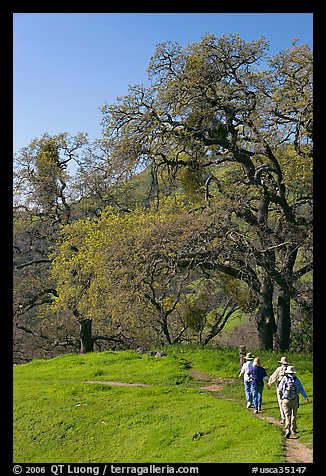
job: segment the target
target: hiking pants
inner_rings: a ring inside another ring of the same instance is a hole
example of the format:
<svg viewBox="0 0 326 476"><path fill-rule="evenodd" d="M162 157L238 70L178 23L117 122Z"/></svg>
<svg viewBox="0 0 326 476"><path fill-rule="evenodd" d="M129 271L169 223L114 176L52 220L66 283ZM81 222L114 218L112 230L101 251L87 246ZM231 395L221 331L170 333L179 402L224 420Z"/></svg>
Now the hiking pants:
<svg viewBox="0 0 326 476"><path fill-rule="evenodd" d="M253 384L252 387L252 393L254 409L257 410L261 409L262 403L262 397L264 385Z"/></svg>
<svg viewBox="0 0 326 476"><path fill-rule="evenodd" d="M251 381L248 381L244 380L244 389L247 403L252 403L253 400L252 395L252 390Z"/></svg>
<svg viewBox="0 0 326 476"><path fill-rule="evenodd" d="M286 431L290 431L291 433L295 433L297 430L297 424L296 422L298 406L299 406L298 398L297 398L290 400L284 399L282 400L282 404L285 416L285 427Z"/></svg>
<svg viewBox="0 0 326 476"><path fill-rule="evenodd" d="M277 386L276 389L276 391L278 403L279 405L280 415L282 420L285 421L285 415L282 403L281 393Z"/></svg>

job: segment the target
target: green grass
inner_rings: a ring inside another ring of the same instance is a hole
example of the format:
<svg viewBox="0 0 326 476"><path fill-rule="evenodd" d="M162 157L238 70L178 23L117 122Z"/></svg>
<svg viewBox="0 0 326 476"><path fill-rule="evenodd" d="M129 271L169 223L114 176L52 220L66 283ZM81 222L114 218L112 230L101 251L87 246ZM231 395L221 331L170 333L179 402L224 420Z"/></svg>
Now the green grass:
<svg viewBox="0 0 326 476"><path fill-rule="evenodd" d="M227 385L220 391L220 398L200 389L200 383L192 378L190 369L196 369L215 377L236 378L239 372L239 359L237 350L204 349L194 346L172 346L165 349L168 355L161 359L128 351L95 353L82 356L68 355L45 361L35 361L14 368L14 462L25 462L83 463L92 462L166 463L219 462L264 462L273 463L284 462L283 448L284 440L283 434L277 426L258 419L245 408L243 385L241 379L235 384ZM310 397L312 397L312 366L311 357L298 354L291 358ZM312 405L302 404L299 409L298 424L301 436L300 441L312 445ZM276 389L264 391L264 410L268 415L277 416ZM137 382L149 385L145 387L121 387L86 383L87 380ZM263 363L270 374L280 356L270 353L259 352ZM206 434L198 439L192 437L198 432ZM248 441L259 441L259 445L248 445Z"/></svg>

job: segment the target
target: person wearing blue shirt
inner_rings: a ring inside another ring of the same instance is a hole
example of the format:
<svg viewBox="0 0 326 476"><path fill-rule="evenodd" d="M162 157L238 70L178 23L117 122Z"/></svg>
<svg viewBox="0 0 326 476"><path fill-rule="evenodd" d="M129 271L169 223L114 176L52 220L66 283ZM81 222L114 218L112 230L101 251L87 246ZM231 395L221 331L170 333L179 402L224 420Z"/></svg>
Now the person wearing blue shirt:
<svg viewBox="0 0 326 476"><path fill-rule="evenodd" d="M285 437L290 438L291 434L296 436L297 432L297 413L299 405L299 394L301 394L308 404L309 403L309 399L299 379L296 375L296 372L294 366L288 366L285 371L285 375L280 382L279 386L280 394L282 401L283 408L285 416Z"/></svg>
<svg viewBox="0 0 326 476"><path fill-rule="evenodd" d="M257 356L253 361L253 367L247 371L249 377L250 375L252 379L252 392L254 408L254 413L258 413L262 406L262 397L264 386L264 381L268 381L268 377L265 368L260 366L260 360Z"/></svg>

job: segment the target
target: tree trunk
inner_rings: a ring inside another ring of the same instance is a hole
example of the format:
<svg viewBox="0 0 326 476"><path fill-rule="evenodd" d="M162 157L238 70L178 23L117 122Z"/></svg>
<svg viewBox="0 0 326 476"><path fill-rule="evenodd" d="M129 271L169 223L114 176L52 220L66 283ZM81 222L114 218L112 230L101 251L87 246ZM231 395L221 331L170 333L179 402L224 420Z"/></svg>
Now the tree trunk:
<svg viewBox="0 0 326 476"><path fill-rule="evenodd" d="M80 354L84 354L88 352L93 352L94 342L92 335L92 328L91 330L92 320L90 319L81 319L77 322L79 322L80 328Z"/></svg>
<svg viewBox="0 0 326 476"><path fill-rule="evenodd" d="M261 349L268 350L273 350L273 337L276 331L276 327L274 315L273 304L273 285L269 277L265 276L263 279L263 281L260 292L260 303L256 319L258 331L258 336Z"/></svg>
<svg viewBox="0 0 326 476"><path fill-rule="evenodd" d="M291 307L289 294L286 290L280 289L278 297L277 310L277 316L278 332L276 336L276 346L281 351L288 351L290 346L291 324L291 315L290 311ZM284 266L283 276L287 283L293 283L293 271L298 254L298 250L297 246L292 245L284 250L282 258L283 258Z"/></svg>
<svg viewBox="0 0 326 476"><path fill-rule="evenodd" d="M281 351L288 351L290 344L291 321L290 310L290 298L281 290L278 298L277 313L277 323L278 331L276 337L276 347Z"/></svg>
<svg viewBox="0 0 326 476"><path fill-rule="evenodd" d="M161 318L161 327L167 344L171 344L172 342L168 327L167 319L167 315L165 313Z"/></svg>

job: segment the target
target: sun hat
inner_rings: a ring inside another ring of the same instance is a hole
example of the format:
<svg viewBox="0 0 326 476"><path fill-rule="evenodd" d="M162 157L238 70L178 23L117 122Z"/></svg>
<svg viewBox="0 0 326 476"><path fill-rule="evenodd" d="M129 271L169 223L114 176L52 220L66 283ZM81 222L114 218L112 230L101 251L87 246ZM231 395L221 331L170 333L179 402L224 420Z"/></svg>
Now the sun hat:
<svg viewBox="0 0 326 476"><path fill-rule="evenodd" d="M277 362L284 365L288 365L288 362L287 357L284 356Z"/></svg>
<svg viewBox="0 0 326 476"><path fill-rule="evenodd" d="M296 374L296 372L294 366L288 366L285 371L285 373L292 374Z"/></svg>
<svg viewBox="0 0 326 476"><path fill-rule="evenodd" d="M244 359L248 360L252 360L254 359L254 355L252 353L248 352L246 356L244 356Z"/></svg>

